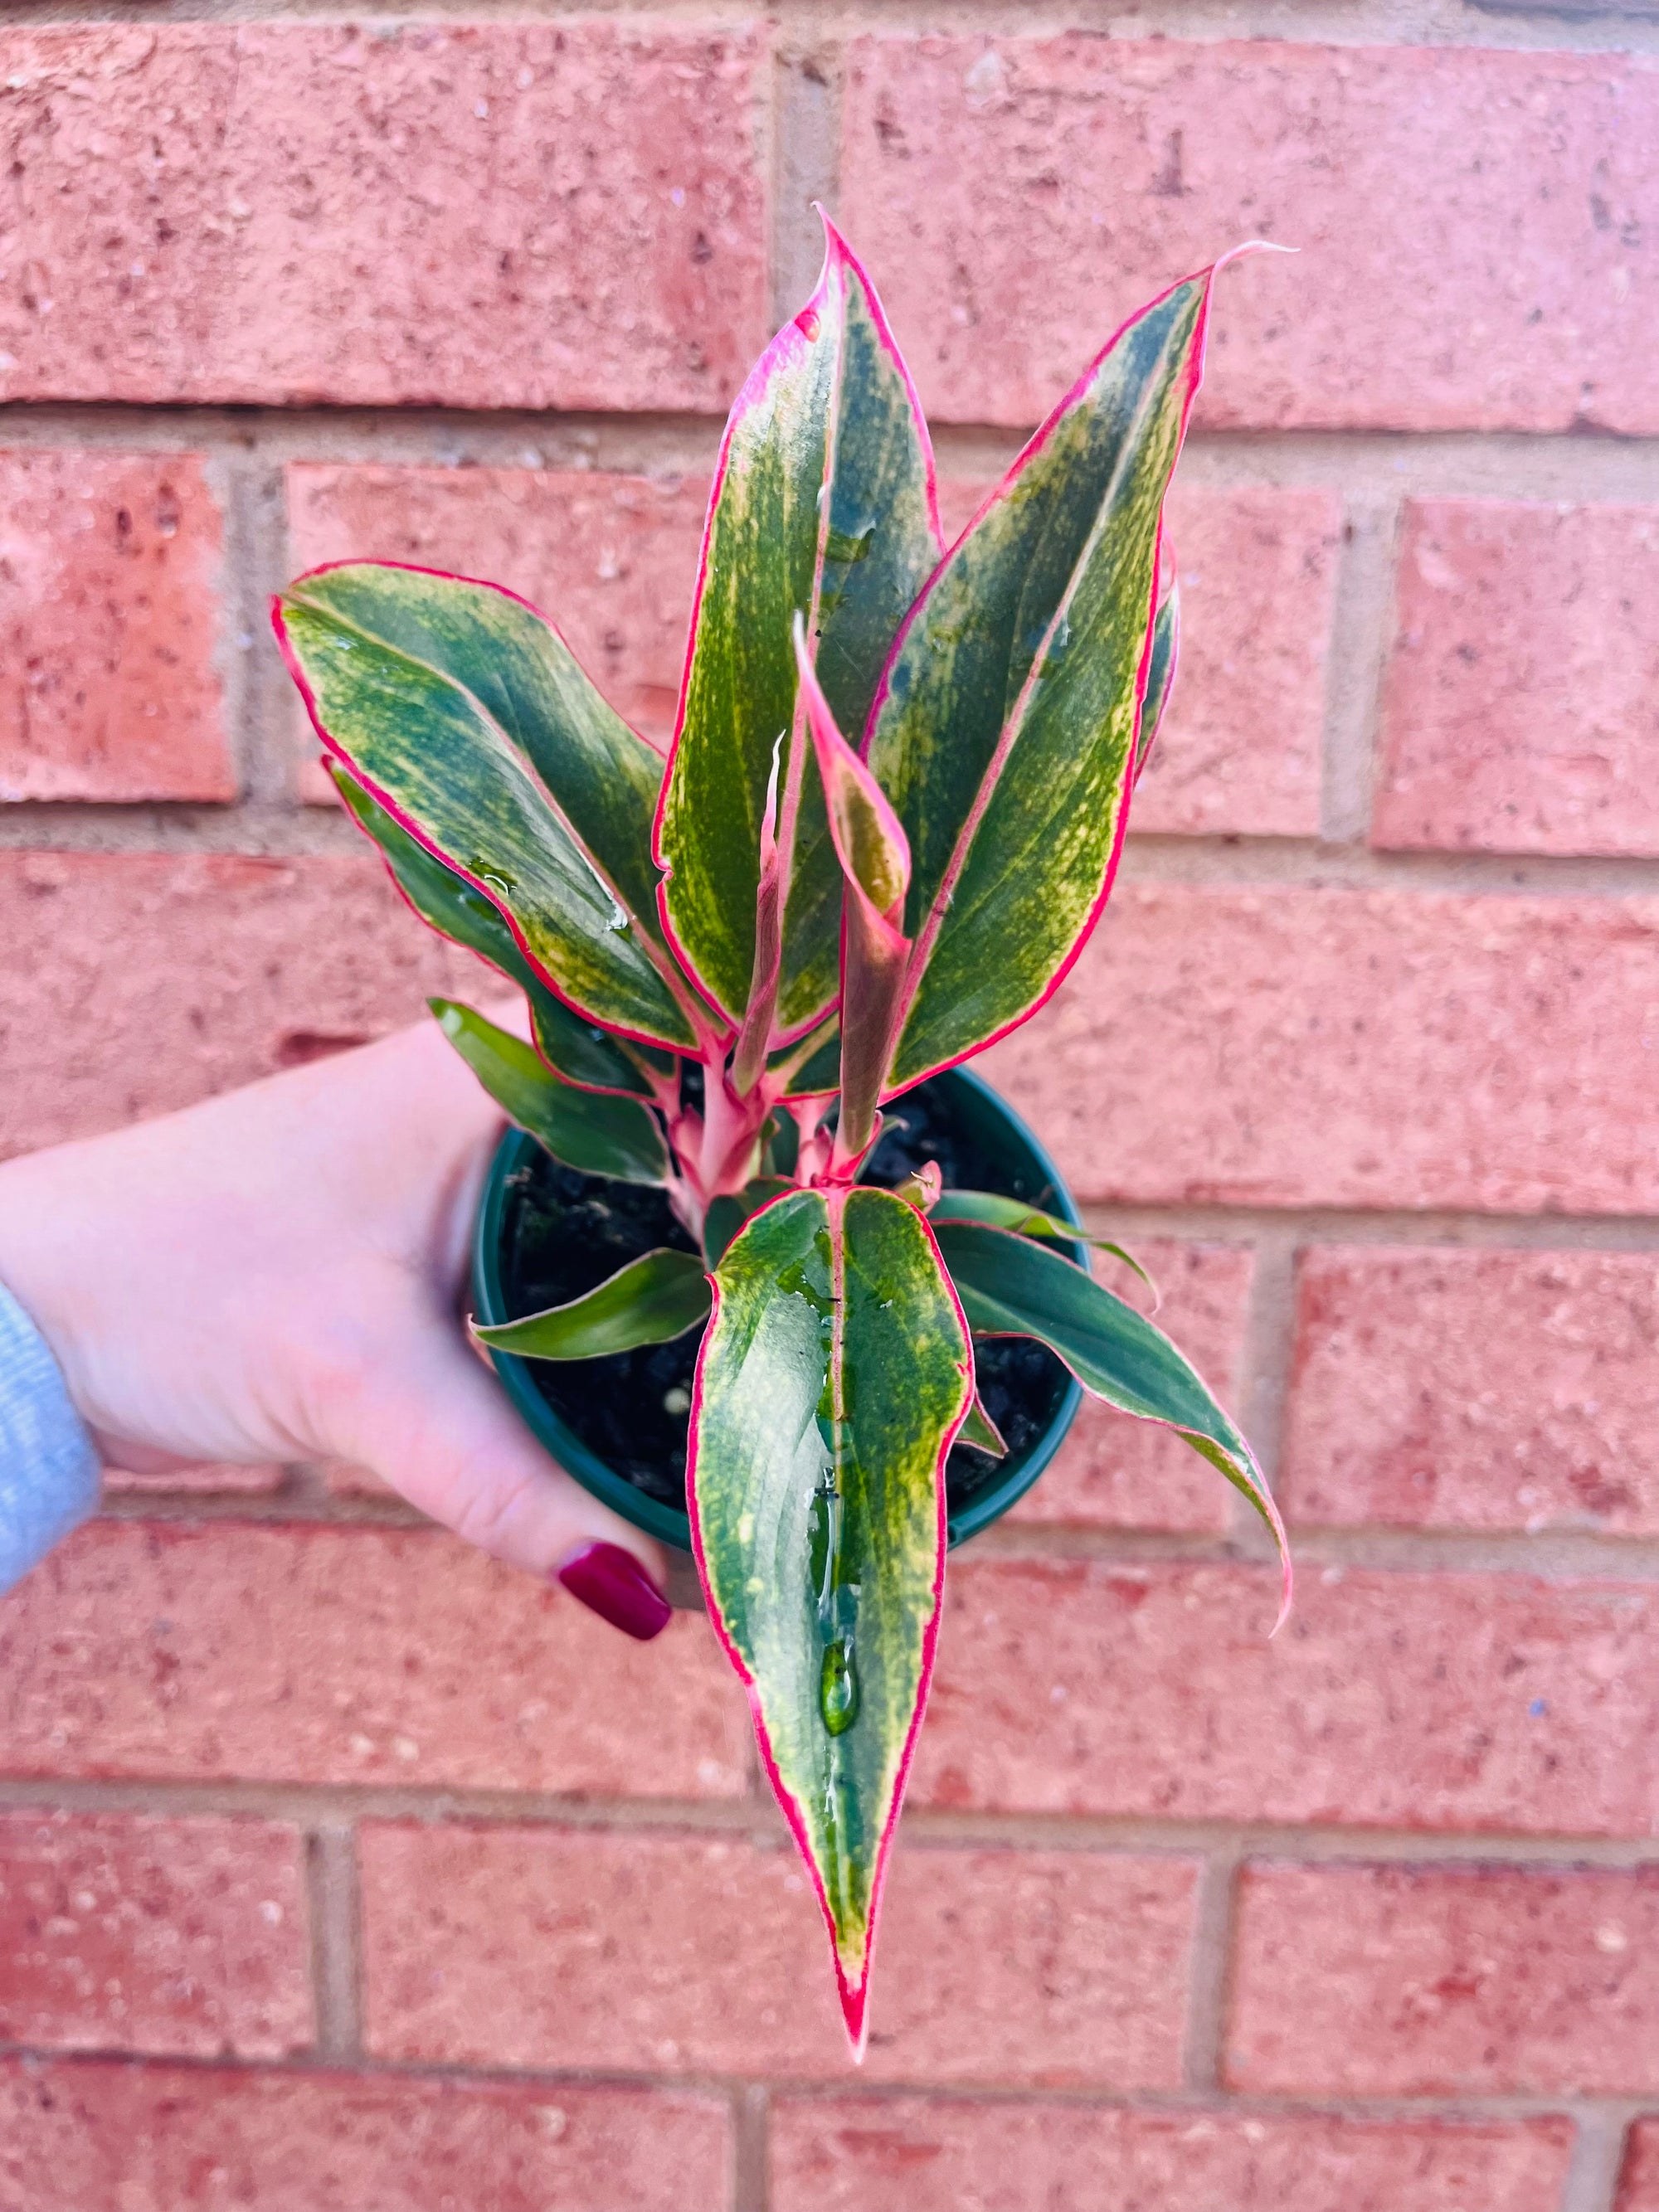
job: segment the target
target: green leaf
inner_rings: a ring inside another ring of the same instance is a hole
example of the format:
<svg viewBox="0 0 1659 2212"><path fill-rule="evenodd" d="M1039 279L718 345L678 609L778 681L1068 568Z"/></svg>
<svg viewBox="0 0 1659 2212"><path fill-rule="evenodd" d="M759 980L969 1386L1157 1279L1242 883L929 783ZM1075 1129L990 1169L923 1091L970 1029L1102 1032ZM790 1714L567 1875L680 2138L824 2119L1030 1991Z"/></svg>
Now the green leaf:
<svg viewBox="0 0 1659 2212"><path fill-rule="evenodd" d="M798 720L791 619L805 609L823 686L842 729L860 732L895 630L940 552L930 448L908 379L866 274L829 223L824 270L808 305L776 337L745 382L728 422L712 494L679 721L657 828L657 857L670 871L663 902L672 934L708 994L738 1022L753 981L763 814L775 744L782 734L786 756L778 832L787 894L776 1018L781 1036L796 1033L836 998L842 888L816 769Z"/></svg>
<svg viewBox="0 0 1659 2212"><path fill-rule="evenodd" d="M1290 1605L1291 1577L1287 1542L1276 1505L1246 1441L1190 1364L1158 1327L1073 1263L1024 1237L975 1224L944 1222L937 1227L938 1243L970 1326L976 1334L1032 1336L1056 1353L1086 1390L1127 1413L1170 1426L1218 1469L1248 1499L1271 1530L1285 1565L1284 1613Z"/></svg>
<svg viewBox="0 0 1659 2212"><path fill-rule="evenodd" d="M971 1401L971 1352L957 1304L921 1218L890 1193L862 1187L842 1192L797 1191L753 1216L715 1269L716 1309L700 1354L687 1484L694 1538L711 1617L748 1690L766 1768L811 1872L829 1925L848 2036L860 2047L876 1913L903 1778L931 1674L945 1556L942 1463Z"/></svg>
<svg viewBox="0 0 1659 2212"><path fill-rule="evenodd" d="M908 836L913 869L902 927L914 942L889 1088L902 1089L977 1049L1030 1015L1053 989L1098 915L1123 833L1152 615L1160 509L1199 380L1210 272L1174 287L1125 326L1045 423L935 574L900 635L872 714L866 756Z"/></svg>
<svg viewBox="0 0 1659 2212"><path fill-rule="evenodd" d="M984 1407L982 1400L976 1395L957 1441L996 1459L1005 1457L1008 1449L1006 1441Z"/></svg>
<svg viewBox="0 0 1659 2212"><path fill-rule="evenodd" d="M711 1267L715 1267L747 1220L766 1205L796 1186L781 1176L763 1176L749 1182L740 1193L718 1194L709 1201L704 1216L703 1236L704 1255Z"/></svg>
<svg viewBox="0 0 1659 2212"><path fill-rule="evenodd" d="M394 566L349 562L313 572L291 585L273 610L278 640L325 744L411 835L489 897L508 921L521 952L565 1001L606 1027L665 1046L696 1045L695 1000L660 943L649 833L661 763L600 698L554 629L519 599L489 586Z"/></svg>
<svg viewBox="0 0 1659 2212"><path fill-rule="evenodd" d="M660 1127L650 1110L635 1100L576 1088L551 1072L532 1046L465 1006L437 998L428 1001L444 1033L503 1113L567 1166L585 1173L640 1183L661 1184L670 1175L671 1163Z"/></svg>
<svg viewBox="0 0 1659 2212"><path fill-rule="evenodd" d="M1115 1242L1093 1236L1081 1227L1021 1200L991 1193L951 1189L944 1191L928 1210L930 1220L937 1228L948 1222L976 1223L1005 1230L1016 1234L1068 1243L1078 1243L1114 1256L1127 1267L1158 1297L1157 1287L1149 1273L1127 1249Z"/></svg>
<svg viewBox="0 0 1659 2212"><path fill-rule="evenodd" d="M526 991L537 1044L541 1054L567 1081L590 1089L649 1097L651 1082L619 1043L568 1007L552 994L520 953L505 920L485 896L427 850L338 765L331 760L328 770L352 817L380 848L398 888L417 915L443 936L477 953ZM668 1075L674 1064L672 1057L641 1046L632 1048Z"/></svg>
<svg viewBox="0 0 1659 2212"><path fill-rule="evenodd" d="M597 1358L678 1338L707 1317L712 1302L708 1279L695 1254L663 1247L635 1260L587 1294L561 1306L505 1324L473 1328L472 1334L489 1349L561 1362Z"/></svg>

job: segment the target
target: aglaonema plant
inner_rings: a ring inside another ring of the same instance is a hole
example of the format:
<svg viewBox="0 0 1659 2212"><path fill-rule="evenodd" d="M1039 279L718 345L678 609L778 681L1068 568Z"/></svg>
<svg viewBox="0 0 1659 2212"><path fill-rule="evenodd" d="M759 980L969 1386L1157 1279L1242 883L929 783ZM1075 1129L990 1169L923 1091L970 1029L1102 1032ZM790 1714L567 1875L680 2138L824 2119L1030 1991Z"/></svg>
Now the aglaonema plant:
<svg viewBox="0 0 1659 2212"><path fill-rule="evenodd" d="M661 1188L698 1249L648 1251L583 1297L477 1334L495 1349L568 1362L703 1331L690 1414L686 1501L709 1617L749 1695L763 1761L823 1904L848 2035L860 2051L882 1878L933 1663L945 1557L945 1459L957 1437L994 1456L1003 1443L975 1390L975 1344L999 1334L1037 1339L1097 1398L1182 1434L1252 1502L1284 1548L1278 1516L1245 1440L1188 1361L1139 1310L1090 1275L1069 1223L995 1193L945 1189L927 1165L896 1190L863 1178L889 1103L1011 1031L1054 994L1100 916L1175 668L1177 610L1161 510L1201 372L1213 268L1178 282L1129 320L1081 374L952 546L941 540L930 441L908 374L864 270L829 226L825 268L812 297L756 364L731 413L711 493L675 735L666 763L607 705L548 620L503 588L410 567L345 562L301 576L276 601L275 626L349 809L421 916L524 989L533 1047L459 1005L436 1006L446 1032L508 1117L571 1169Z"/></svg>

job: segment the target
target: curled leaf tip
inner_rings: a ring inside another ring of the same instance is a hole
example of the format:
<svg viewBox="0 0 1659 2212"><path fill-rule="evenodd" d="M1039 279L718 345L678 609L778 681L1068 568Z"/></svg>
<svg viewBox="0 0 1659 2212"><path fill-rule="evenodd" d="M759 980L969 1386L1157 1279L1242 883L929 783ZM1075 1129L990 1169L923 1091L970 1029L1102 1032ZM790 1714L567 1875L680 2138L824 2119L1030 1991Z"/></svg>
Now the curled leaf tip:
<svg viewBox="0 0 1659 2212"><path fill-rule="evenodd" d="M1211 274L1213 278L1231 264L1259 253L1271 253L1293 255L1301 252L1299 247L1263 239L1255 239L1246 241L1222 254L1212 265Z"/></svg>

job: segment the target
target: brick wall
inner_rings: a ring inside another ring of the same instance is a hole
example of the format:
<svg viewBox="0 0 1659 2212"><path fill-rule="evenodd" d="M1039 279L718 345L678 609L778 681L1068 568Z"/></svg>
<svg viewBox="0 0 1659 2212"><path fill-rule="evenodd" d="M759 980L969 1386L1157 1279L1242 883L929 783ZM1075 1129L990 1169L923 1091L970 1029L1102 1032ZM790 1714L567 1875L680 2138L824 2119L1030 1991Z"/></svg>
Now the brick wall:
<svg viewBox="0 0 1659 2212"><path fill-rule="evenodd" d="M957 518L1125 307L1222 246L1261 234L1302 247L1224 281L1208 389L1172 507L1190 651L1109 918L1058 1002L995 1054L994 1073L1048 1133L1097 1223L1146 1247L1186 1340L1261 1444L1301 1555L1299 1611L1269 1646L1272 1576L1251 1528L1197 1460L1097 1410L1023 1509L955 1562L941 1668L894 1878L866 2069L846 2067L811 1900L753 1770L740 1702L696 1618L643 1650L435 1534L342 1469L209 1470L167 1489L137 1484L0 1608L0 2212L1652 2212L1659 2204L1659 6L1652 0L1143 0L1140 7L857 0L574 14L549 3L335 18L179 0L22 0L0 30L0 1141L18 1149L165 1107L407 1018L448 973L325 800L264 629L264 595L298 566L350 552L436 560L501 579L551 608L610 696L659 738L670 725L701 506L723 410L748 359L811 281L817 193L871 259L938 428L947 510Z"/></svg>

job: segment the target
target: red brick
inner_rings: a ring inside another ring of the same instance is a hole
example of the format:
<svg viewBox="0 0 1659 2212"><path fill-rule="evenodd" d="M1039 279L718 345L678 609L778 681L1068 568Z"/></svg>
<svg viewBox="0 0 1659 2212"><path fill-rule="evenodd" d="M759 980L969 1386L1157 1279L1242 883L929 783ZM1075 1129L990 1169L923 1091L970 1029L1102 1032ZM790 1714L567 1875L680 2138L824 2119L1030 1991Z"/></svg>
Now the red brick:
<svg viewBox="0 0 1659 2212"><path fill-rule="evenodd" d="M350 1498L362 1497L385 1498L396 1496L391 1485L372 1469L341 1460L319 1463L318 1471L331 1495Z"/></svg>
<svg viewBox="0 0 1659 2212"><path fill-rule="evenodd" d="M211 2212L257 2205L259 2212L453 2212L457 2205L488 2205L491 2212L725 2212L731 2156L724 2100L711 2096L568 2085L504 2085L457 2081L60 2063L42 2065L15 2059L0 2063L0 2203L10 2212Z"/></svg>
<svg viewBox="0 0 1659 2212"><path fill-rule="evenodd" d="M1145 776L1134 793L1132 826L1136 832L1314 836L1320 833L1323 698L1341 517L1338 500L1326 491L1189 484L1177 479L1166 510L1182 592L1181 654L1175 694ZM989 485L945 479L940 504L948 532L963 527Z"/></svg>
<svg viewBox="0 0 1659 2212"><path fill-rule="evenodd" d="M1659 1869L1545 1871L1509 1867L1257 1867L1247 1869L1241 1884L1226 2076L1243 2091L1397 2096L1515 2093L1652 2094L1659 2084Z"/></svg>
<svg viewBox="0 0 1659 2212"><path fill-rule="evenodd" d="M380 2058L516 2066L835 2075L845 2066L845 2046L818 1911L794 1852L724 1838L370 1824L362 1833L368 2046ZM1177 2087L1195 1876L1189 1862L1079 1852L906 1847L896 1854L878 1948L866 2073L877 2079Z"/></svg>
<svg viewBox="0 0 1659 2212"><path fill-rule="evenodd" d="M927 407L951 421L1027 423L1044 414L1123 315L1224 248L1256 236L1299 247L1298 258L1257 261L1226 279L1218 301L1206 421L1255 426L1561 430L1582 422L1633 432L1659 428L1659 295L1644 216L1659 182L1659 83L1639 60L1611 54L1298 44L1115 41L1082 33L1051 38L867 36L853 46L844 111L842 211L848 231L877 273Z"/></svg>
<svg viewBox="0 0 1659 2212"><path fill-rule="evenodd" d="M1384 692L1382 765L1372 841L1377 846L1621 855L1659 853L1659 799L1651 773L1659 727L1659 507L1423 500L1408 503L1397 586L1398 625Z"/></svg>
<svg viewBox="0 0 1659 2212"><path fill-rule="evenodd" d="M1566 2120L1452 2124L1427 2121L1370 2121L1201 2109L1160 2112L957 2100L786 2097L775 2106L772 2138L772 2212L1466 2212L1479 2203L1512 2212L1554 2212L1571 2153L1572 2129Z"/></svg>
<svg viewBox="0 0 1659 2212"><path fill-rule="evenodd" d="M1050 1468L1009 1516L1014 1522L1222 1531L1230 1525L1231 1491L1216 1472L1179 1438L1085 1397L1071 1432ZM1153 1277L1164 1298L1155 1317L1230 1406L1240 1402L1253 1256L1249 1248L1129 1238L1126 1243ZM1095 1264L1107 1281L1147 1309L1152 1301L1125 1272L1103 1260Z"/></svg>
<svg viewBox="0 0 1659 2212"><path fill-rule="evenodd" d="M163 1473L136 1473L127 1469L106 1468L102 1477L105 1492L118 1494L156 1494L185 1493L202 1495L270 1496L283 1488L287 1473L281 1465L240 1465L226 1463L198 1463Z"/></svg>
<svg viewBox="0 0 1659 2212"><path fill-rule="evenodd" d="M1132 883L1116 891L1101 930L1052 1006L981 1063L1039 1129L1079 1199L1148 1202L1618 1212L1659 1212L1659 1169L1642 1071L1659 1054L1659 900Z"/></svg>
<svg viewBox="0 0 1659 2212"><path fill-rule="evenodd" d="M1617 2212L1655 2212L1659 2206L1659 2122L1651 2119L1637 2121L1632 2129L1617 2200Z"/></svg>
<svg viewBox="0 0 1659 2212"><path fill-rule="evenodd" d="M691 1797L742 1795L749 1734L744 1701L702 1619L684 1616L650 1646L634 1646L571 1601L435 1532L339 1526L100 1522L82 1531L0 1602L0 1772L445 1786Z"/></svg>
<svg viewBox="0 0 1659 2212"><path fill-rule="evenodd" d="M327 562L354 558L392 560L453 570L505 585L532 601L553 620L594 681L623 716L665 749L672 734L701 542L708 480L519 469L456 469L295 464L287 471L289 564L295 572Z"/></svg>
<svg viewBox="0 0 1659 2212"><path fill-rule="evenodd" d="M24 1811L0 1814L0 2040L73 2050L105 2048L187 2056L280 2057L308 2045L314 2033L309 1982L308 1936L301 1838L295 1829L249 1820L169 1820Z"/></svg>
<svg viewBox="0 0 1659 2212"><path fill-rule="evenodd" d="M9 950L0 977L0 1154L88 1134L144 1115L166 1110L422 1016L427 994L456 990L476 996L480 969L427 930L404 905L374 856L266 859L236 855L15 852L0 854L0 940Z"/></svg>
<svg viewBox="0 0 1659 2212"><path fill-rule="evenodd" d="M1429 1249L1353 1247L1311 1251L1298 1262L1294 1377L1279 1496L1291 1518L1306 1523L1494 1528L1579 1527L1644 1534L1659 1529L1659 1461L1652 1440L1653 1381L1659 1349L1659 1257L1651 1253Z"/></svg>
<svg viewBox="0 0 1659 2212"><path fill-rule="evenodd" d="M220 514L197 455L40 450L0 454L0 800L229 800L237 793L215 659L222 534Z"/></svg>
<svg viewBox="0 0 1659 2212"><path fill-rule="evenodd" d="M0 398L723 410L766 333L766 195L758 154L769 54L756 29L578 20L561 22L135 24L12 27L0 42L8 92L0 201Z"/></svg>
<svg viewBox="0 0 1659 2212"><path fill-rule="evenodd" d="M1103 1815L1646 1836L1659 1820L1659 1591L1645 1583L1547 1582L1521 1576L1304 1568L1291 1620L1269 1642L1278 1585L1273 1571L1236 1566L966 1559L953 1564L936 1676L911 1793L916 1804Z"/></svg>

